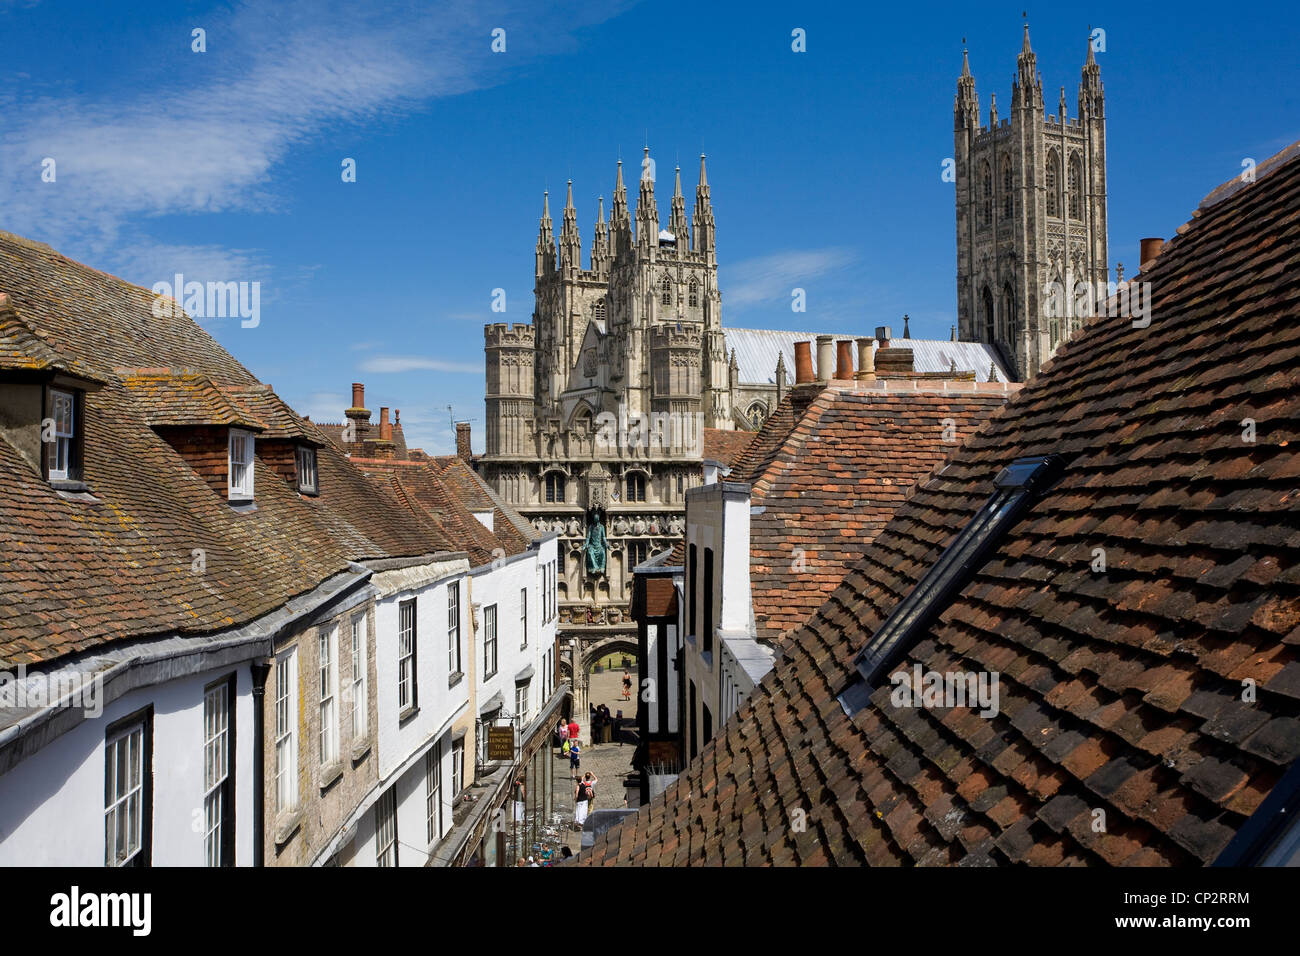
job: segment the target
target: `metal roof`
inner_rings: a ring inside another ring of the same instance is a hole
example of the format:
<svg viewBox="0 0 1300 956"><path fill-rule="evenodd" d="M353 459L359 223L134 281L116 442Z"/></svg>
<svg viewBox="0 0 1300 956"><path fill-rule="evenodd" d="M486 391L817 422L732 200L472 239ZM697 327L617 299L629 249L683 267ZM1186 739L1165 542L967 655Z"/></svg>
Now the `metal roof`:
<svg viewBox="0 0 1300 956"><path fill-rule="evenodd" d="M783 353L789 382L793 382L795 369L794 346L795 341L812 341L814 365L816 361L816 338L819 333L728 328L723 330L728 354L735 350L741 384L774 384L778 352ZM999 380L1005 382L1011 379L997 350L988 344L975 342L894 338L890 341L893 347L911 348L914 353L914 369L919 372L948 372L955 361L957 371L974 371L977 381L988 381L990 365L996 367ZM836 340L854 337L841 333L835 336ZM853 358L856 364L856 345Z"/></svg>

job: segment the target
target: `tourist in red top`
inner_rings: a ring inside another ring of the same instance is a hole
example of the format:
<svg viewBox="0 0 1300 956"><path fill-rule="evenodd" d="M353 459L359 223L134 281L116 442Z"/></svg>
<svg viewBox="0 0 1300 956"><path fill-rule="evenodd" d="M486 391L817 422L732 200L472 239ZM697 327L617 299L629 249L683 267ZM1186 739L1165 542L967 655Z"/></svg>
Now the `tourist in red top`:
<svg viewBox="0 0 1300 956"><path fill-rule="evenodd" d="M571 720L568 726L569 738L571 740L577 740L579 735L579 726L576 720Z"/></svg>

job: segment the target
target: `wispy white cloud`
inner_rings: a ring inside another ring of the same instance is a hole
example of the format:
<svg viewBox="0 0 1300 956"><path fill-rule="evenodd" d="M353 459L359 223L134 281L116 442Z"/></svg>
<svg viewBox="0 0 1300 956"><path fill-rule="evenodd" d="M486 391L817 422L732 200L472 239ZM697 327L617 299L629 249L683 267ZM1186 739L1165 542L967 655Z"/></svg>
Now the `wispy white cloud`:
<svg viewBox="0 0 1300 956"><path fill-rule="evenodd" d="M378 356L363 361L360 366L362 371L377 373L399 373L422 370L450 373L463 373L481 375L484 371L483 363L471 363L451 362L446 360L415 356Z"/></svg>
<svg viewBox="0 0 1300 956"><path fill-rule="evenodd" d="M148 237L150 217L231 211L284 211L288 202L273 173L295 146L338 127L406 112L429 100L492 85L508 70L572 44L573 29L618 13L619 4L588 4L576 12L582 22L540 23L540 15L500 3L416 2L370 5L341 0L306 0L269 6L246 3L204 14L208 53L190 53L196 68L142 69L133 96L118 89L100 95L4 95L6 129L0 137L0 188L5 196L5 227L88 257L138 283L181 268L171 263L200 256L198 246L169 247ZM242 249L227 263L216 248L202 251L216 274L203 276L190 266L197 280L245 278L252 252ZM491 26L511 23L511 57L488 56ZM161 50L175 45L175 23L159 21ZM41 180L44 159L55 160L55 182Z"/></svg>
<svg viewBox="0 0 1300 956"><path fill-rule="evenodd" d="M721 267L719 281L724 292L726 305L732 309L762 303L775 304L779 301L789 302L795 288L807 288L811 280L836 272L854 262L856 255L850 248L830 247L821 249L789 250L742 261L728 267Z"/></svg>

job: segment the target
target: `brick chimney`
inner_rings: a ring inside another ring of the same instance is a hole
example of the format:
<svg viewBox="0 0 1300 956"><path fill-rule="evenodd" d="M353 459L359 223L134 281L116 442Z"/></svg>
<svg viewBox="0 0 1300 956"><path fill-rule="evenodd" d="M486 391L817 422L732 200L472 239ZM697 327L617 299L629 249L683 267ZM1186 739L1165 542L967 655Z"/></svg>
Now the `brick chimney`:
<svg viewBox="0 0 1300 956"><path fill-rule="evenodd" d="M373 457L383 459L391 459L395 457L395 450L392 438L392 425L389 419L389 407L381 407L380 411L379 432L379 438L368 443L369 450Z"/></svg>
<svg viewBox="0 0 1300 956"><path fill-rule="evenodd" d="M466 462L470 462L472 458L471 431L471 424L467 422L456 422L455 426L456 436L456 456Z"/></svg>
<svg viewBox="0 0 1300 956"><path fill-rule="evenodd" d="M352 407L345 410L345 416L354 427L353 444L359 444L365 441L370 430L370 412L364 405L364 383L352 383Z"/></svg>
<svg viewBox="0 0 1300 956"><path fill-rule="evenodd" d="M795 385L802 385L814 381L811 353L811 343L807 340L794 342L795 358Z"/></svg>

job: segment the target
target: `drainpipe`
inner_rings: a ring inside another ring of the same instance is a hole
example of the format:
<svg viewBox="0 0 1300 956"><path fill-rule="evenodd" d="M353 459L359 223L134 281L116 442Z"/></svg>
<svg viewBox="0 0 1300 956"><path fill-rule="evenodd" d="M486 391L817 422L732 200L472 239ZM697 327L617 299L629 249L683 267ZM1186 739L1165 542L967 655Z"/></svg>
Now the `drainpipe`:
<svg viewBox="0 0 1300 956"><path fill-rule="evenodd" d="M261 661L251 664L254 737L253 770L254 798L253 807L253 825L254 833L253 866L264 867L265 839L265 790L264 739L265 719L264 706L265 686L270 670L270 661Z"/></svg>

